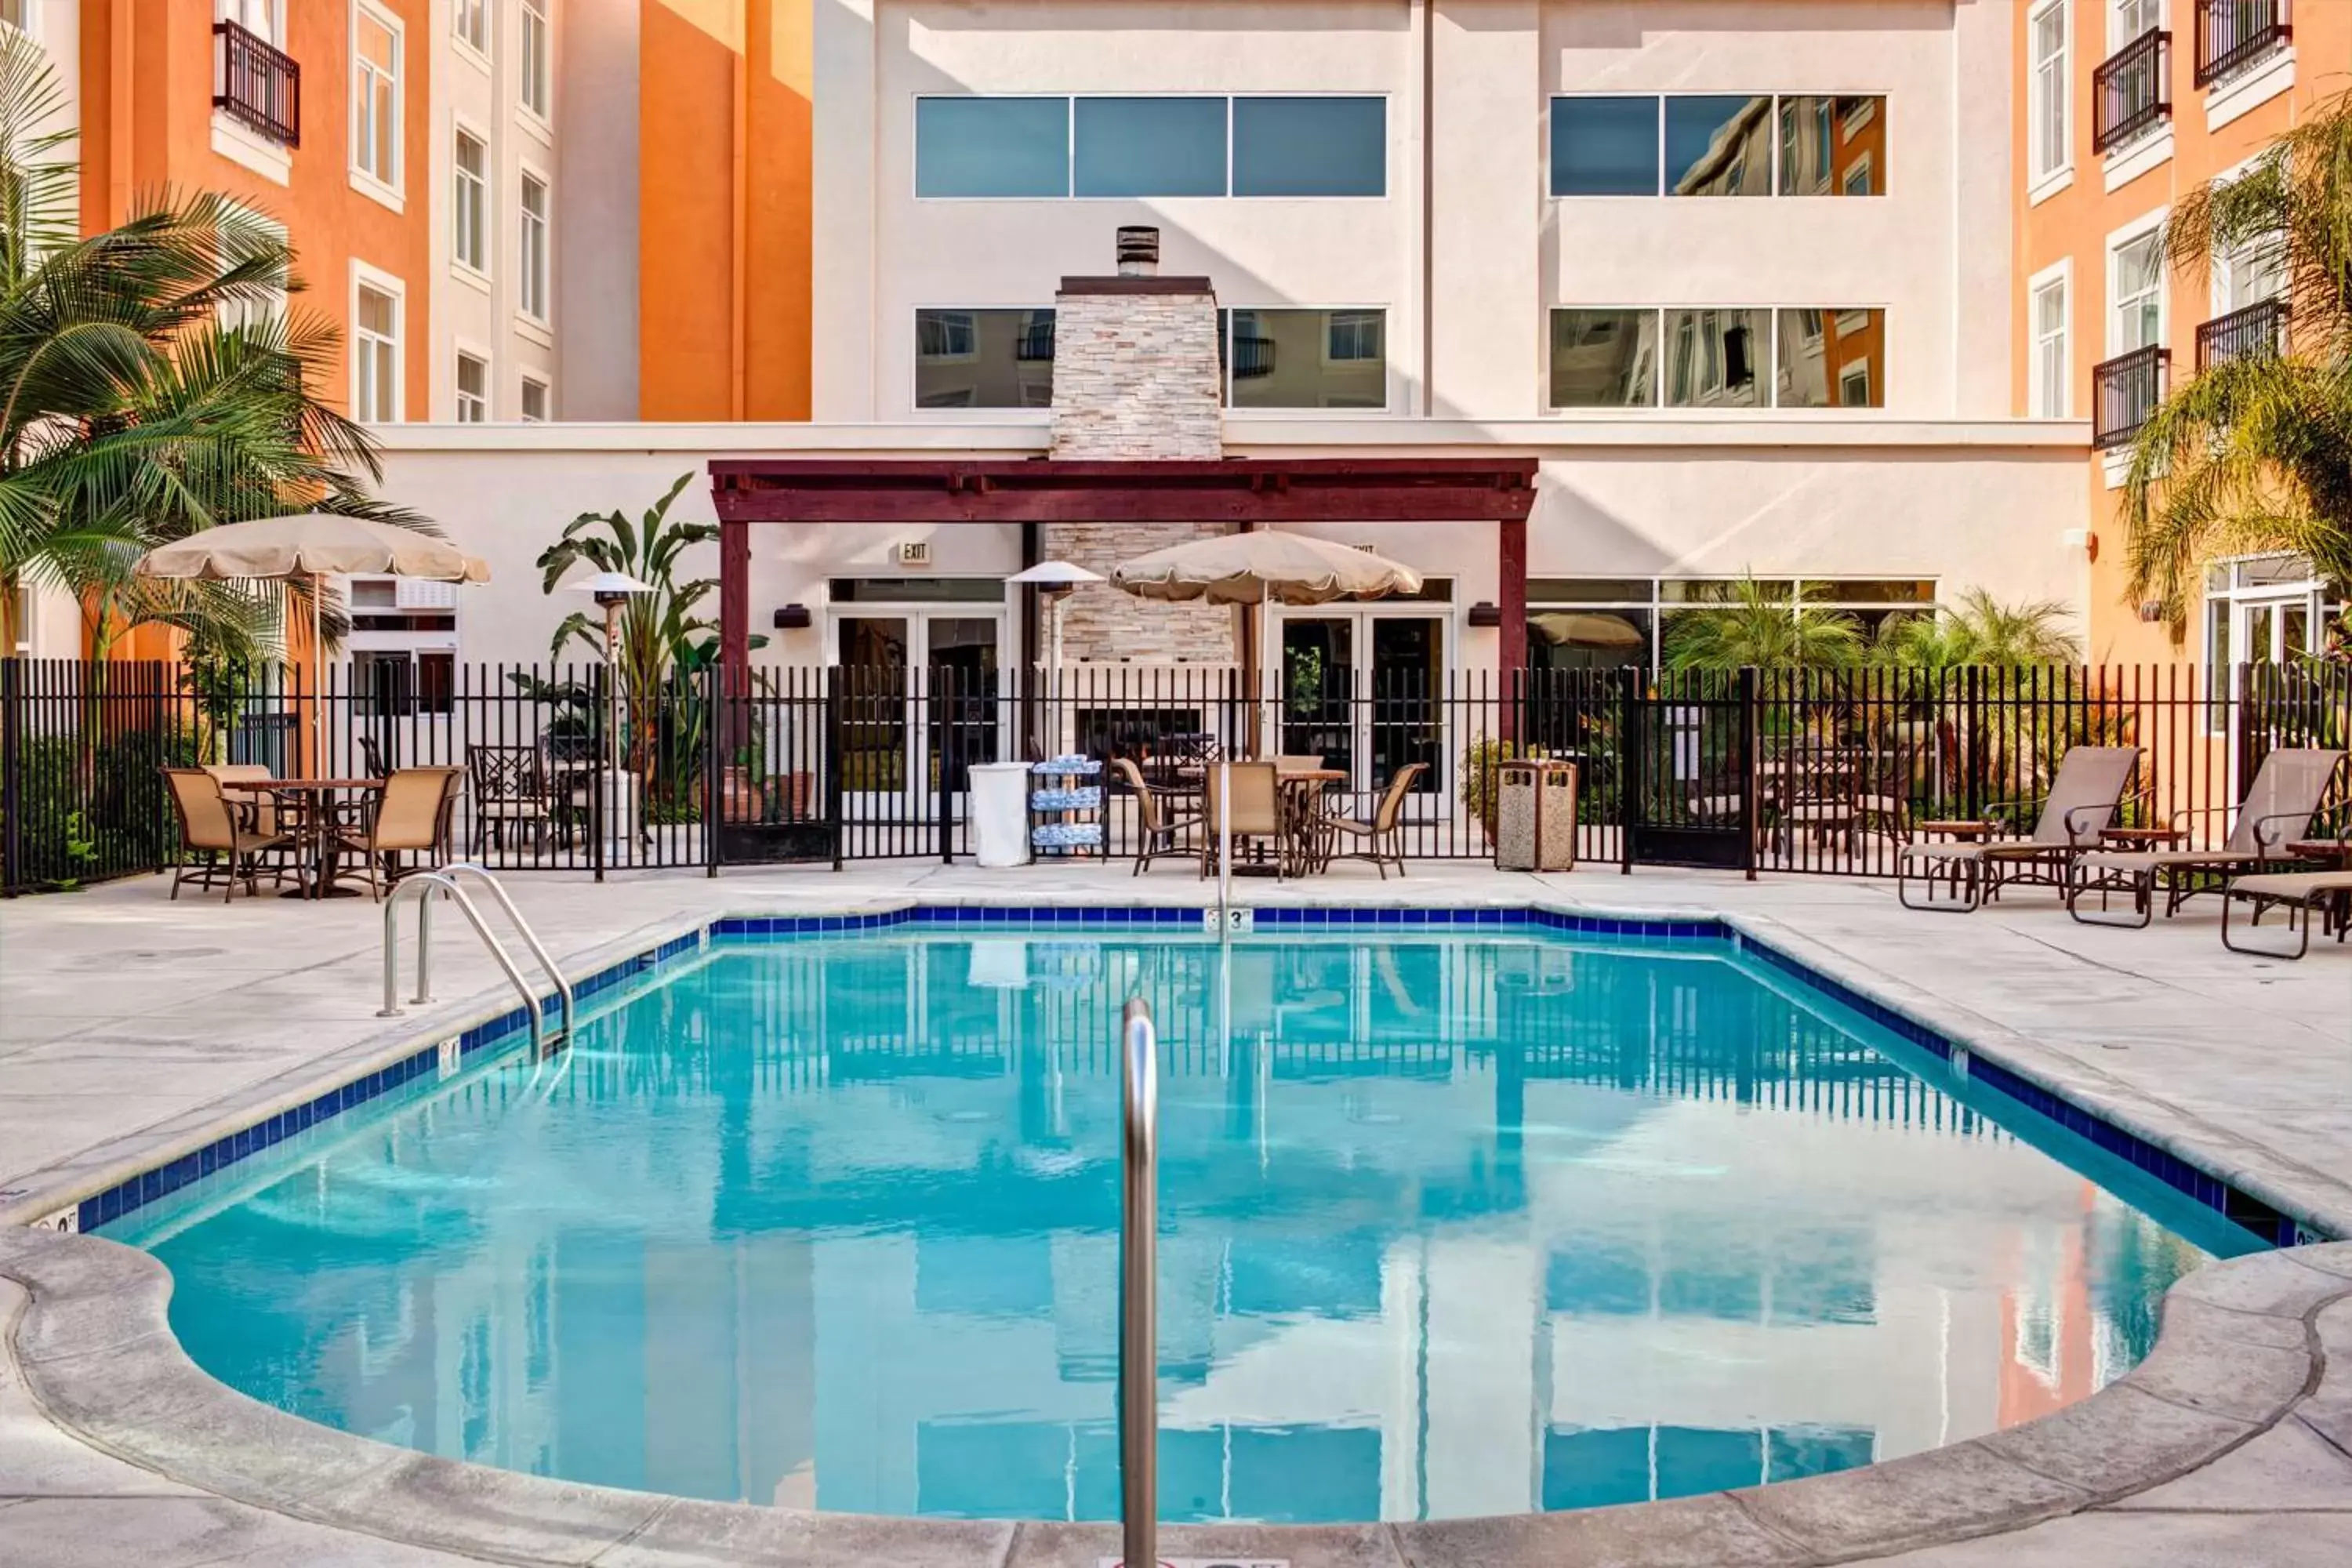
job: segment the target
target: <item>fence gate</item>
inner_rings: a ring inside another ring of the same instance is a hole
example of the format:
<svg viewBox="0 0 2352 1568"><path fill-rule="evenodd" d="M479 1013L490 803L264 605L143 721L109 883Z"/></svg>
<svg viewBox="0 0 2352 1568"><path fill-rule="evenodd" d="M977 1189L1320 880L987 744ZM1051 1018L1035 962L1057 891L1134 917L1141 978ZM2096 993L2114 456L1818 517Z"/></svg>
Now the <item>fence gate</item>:
<svg viewBox="0 0 2352 1568"><path fill-rule="evenodd" d="M1622 855L1627 865L1657 865L1740 869L1754 877L1756 839L1755 678L1753 670L1732 672L1694 671L1661 676L1655 687L1643 690L1636 672L1628 672L1623 701Z"/></svg>

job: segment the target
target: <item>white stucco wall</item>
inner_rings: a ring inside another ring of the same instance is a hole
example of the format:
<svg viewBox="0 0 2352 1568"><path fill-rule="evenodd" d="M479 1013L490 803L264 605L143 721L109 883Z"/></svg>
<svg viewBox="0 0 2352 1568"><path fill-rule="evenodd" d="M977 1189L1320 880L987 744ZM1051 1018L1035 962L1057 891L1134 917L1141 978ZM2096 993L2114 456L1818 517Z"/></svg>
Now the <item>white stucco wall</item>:
<svg viewBox="0 0 2352 1568"><path fill-rule="evenodd" d="M2009 401L2009 36L2004 6L1978 0L1291 0L1256 6L1164 0L1106 8L1069 0L1007 6L966 0L818 0L816 412L821 420L913 417L913 312L921 306L1044 306L1059 275L1108 270L1114 228L1139 221L1161 226L1166 270L1209 274L1224 306L1377 306L1387 310L1391 413L1519 419L1546 414L1547 310L1555 304L1878 306L1888 311L1887 414L1916 417L1997 417ZM914 100L924 93L1344 93L1386 98L1390 176L1385 197L1321 200L918 200L914 195ZM1867 199L1550 198L1548 194L1548 99L1561 91L1879 92L1888 96L1889 194Z"/></svg>
<svg viewBox="0 0 2352 1568"><path fill-rule="evenodd" d="M1531 421L1498 426L1382 420L1229 419L1226 448L1237 457L1379 456L1531 452L1542 458L1538 503L1528 531L1531 576L1914 576L1937 579L1946 595L1981 585L2005 600L2052 599L2080 607L2088 585L2081 549L2063 539L2088 504L2079 425L1808 420L1791 426L1760 418L1708 421L1703 446L1685 420L1659 426L1633 420ZM714 517L705 466L719 457L1042 455L1050 431L1034 417L962 425L403 426L386 429L386 492L437 519L452 539L491 563L495 582L461 596L459 656L466 660L544 659L552 627L577 602L541 595L532 560L579 511L625 507L634 518L680 473L697 473L673 514L709 521ZM810 665L828 659L824 580L844 575L907 575L892 558L899 542L930 541L929 576L1003 576L1020 566L1017 527L756 527L751 598L752 630L772 638L759 662ZM1498 594L1493 524L1330 524L1311 531L1369 544L1455 584L1450 615L1457 667L1492 668L1496 634L1466 627L1468 606ZM808 605L817 623L809 630L773 632L772 612L789 603ZM715 545L689 557L686 573L717 574Z"/></svg>

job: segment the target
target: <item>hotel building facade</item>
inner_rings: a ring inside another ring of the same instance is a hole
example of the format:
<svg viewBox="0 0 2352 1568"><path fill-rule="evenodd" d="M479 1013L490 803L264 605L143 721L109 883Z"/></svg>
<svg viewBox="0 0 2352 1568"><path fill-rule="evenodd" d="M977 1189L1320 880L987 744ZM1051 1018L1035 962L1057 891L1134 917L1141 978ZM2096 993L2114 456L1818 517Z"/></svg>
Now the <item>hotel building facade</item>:
<svg viewBox="0 0 2352 1568"><path fill-rule="evenodd" d="M577 511L646 506L677 476L720 458L1043 458L1098 382L1074 374L1055 301L1062 281L1109 271L1116 230L1156 227L1164 274L1207 280L1221 413L1211 457L1532 459L1537 494L1516 564L1494 521L1310 526L1407 560L1432 579L1419 601L1293 612L1280 636L1367 672L1655 661L1677 609L1744 577L1875 620L1970 590L2068 606L2094 659L2197 658L2318 635L2319 596L2250 628L2238 579L2294 576L2294 563L2225 568L2225 650L2201 625L2180 645L2124 602L2110 447L2149 374L2193 374L2200 326L2259 302L2259 277L2145 281L2133 243L2188 184L2233 166L2322 96L2352 47L2352 10L2247 0L27 0L14 8L76 84L91 226L152 183L223 188L288 223L314 308L343 325L350 406L380 425L389 495L433 516L499 574L457 604L354 584L387 626L365 652L490 660L541 658L566 605L541 595L531 561ZM1045 547L1101 568L1150 536L874 522L759 530L744 590L765 663L893 662L1004 668L1034 656L1032 612L1002 580ZM1217 656L1083 630L1071 661L1150 667ZM71 606L36 621L37 652L71 651ZM299 70L299 125L278 125L277 76ZM1605 647L1532 628L1608 623ZM711 487L696 482L681 514L713 516ZM1496 625L1523 599L1529 632Z"/></svg>

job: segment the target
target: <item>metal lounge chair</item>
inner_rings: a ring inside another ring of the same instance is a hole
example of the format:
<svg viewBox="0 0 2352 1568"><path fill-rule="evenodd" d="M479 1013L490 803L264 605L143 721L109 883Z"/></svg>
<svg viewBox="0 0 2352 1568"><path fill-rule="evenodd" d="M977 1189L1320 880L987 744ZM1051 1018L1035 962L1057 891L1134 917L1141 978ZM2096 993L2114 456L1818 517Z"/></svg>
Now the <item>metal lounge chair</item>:
<svg viewBox="0 0 2352 1568"><path fill-rule="evenodd" d="M2347 921L2342 911L2345 904L2352 900L2352 870L2295 873L2271 873L2232 878L2224 889L2221 941L2230 951L2252 956L2299 960L2308 952L2313 916L2316 912L2336 928L2338 942L2343 942ZM2241 898L2254 903L2253 921L2258 924L2263 911L2274 903L2287 908L2289 931L2301 928L2298 943L2292 952L2244 945L2231 939L2230 909Z"/></svg>
<svg viewBox="0 0 2352 1568"><path fill-rule="evenodd" d="M2346 753L2338 748L2280 748L2268 752L2239 807L2226 840L2218 848L2145 851L2089 850L2077 858L2065 902L2077 922L2145 928L2154 917L2156 893L2166 893L2164 915L2169 919L2189 898L2204 891L2221 891L2228 876L2261 870L2268 864L2286 858L2285 846L2307 837ZM2129 892L2136 919L2108 918L2104 912L2109 894ZM2170 826L2182 830L2198 817L2222 814L2227 806L2173 813ZM2086 915L2079 906L2084 894L2100 893L2102 914Z"/></svg>
<svg viewBox="0 0 2352 1568"><path fill-rule="evenodd" d="M287 869L282 854L296 845L293 834L274 828L265 833L251 826L257 818L253 809L227 801L217 775L202 768L169 768L163 770L179 823L181 851L171 891L173 900L184 882L201 887L224 886L224 903L232 900L236 882L243 880L249 897L257 894L260 857L276 851L280 857L272 879L282 882ZM202 864L192 865L194 857L203 857Z"/></svg>
<svg viewBox="0 0 2352 1568"><path fill-rule="evenodd" d="M1330 857L1334 858L1362 859L1374 864L1384 881L1388 868L1393 864L1402 879L1405 874L1402 841L1402 808L1414 784L1428 768L1427 763L1414 762L1397 771L1381 795L1371 819L1339 818L1328 820L1323 826L1327 832L1360 842L1362 847Z"/></svg>
<svg viewBox="0 0 2352 1568"><path fill-rule="evenodd" d="M1163 793L1153 789L1132 760L1122 757L1111 759L1111 768L1132 793L1137 803L1139 836L1133 875L1140 875L1157 858L1190 852L1178 841L1199 823L1199 814L1176 814Z"/></svg>
<svg viewBox="0 0 2352 1568"><path fill-rule="evenodd" d="M1229 837L1237 849L1247 839L1272 840L1277 858L1283 853L1278 773L1273 762L1214 763L1206 770L1204 794L1206 808L1201 826L1201 874L1203 879L1215 873L1221 837ZM1225 826L1227 804L1223 797L1223 782L1229 773L1232 791L1229 836Z"/></svg>
<svg viewBox="0 0 2352 1568"><path fill-rule="evenodd" d="M2096 845L2115 817L2139 762L2139 748L2076 746L2066 752L2030 836L1967 842L1913 843L1902 847L1897 860L1898 900L1907 909L1970 913L1997 895L2004 881L2029 878L2065 888L2072 859L2084 848ZM1938 880L1951 882L1956 897L1938 900L1933 895ZM1926 899L1914 900L1910 885L1923 879L1928 889Z"/></svg>

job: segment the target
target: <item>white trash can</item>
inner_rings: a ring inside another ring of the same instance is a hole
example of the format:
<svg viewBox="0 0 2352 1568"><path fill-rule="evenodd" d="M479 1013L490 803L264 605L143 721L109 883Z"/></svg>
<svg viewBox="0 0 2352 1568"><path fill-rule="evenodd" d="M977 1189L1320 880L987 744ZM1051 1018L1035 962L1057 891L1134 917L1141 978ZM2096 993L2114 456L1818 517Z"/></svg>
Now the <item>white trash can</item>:
<svg viewBox="0 0 2352 1568"><path fill-rule="evenodd" d="M1029 767L1022 763L989 763L971 765L968 806L971 816L971 841L977 864L984 868L1007 868L1029 864L1032 858L1029 840Z"/></svg>

